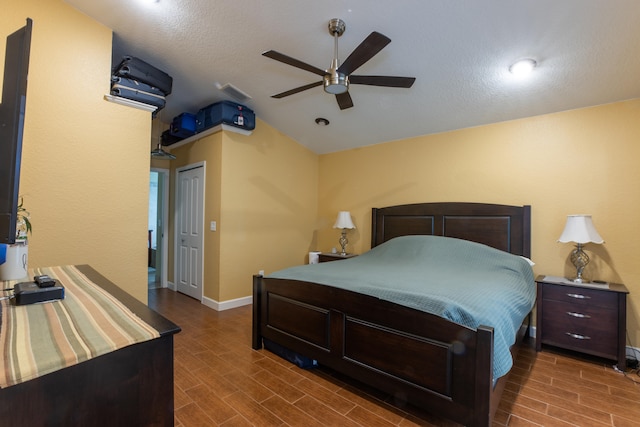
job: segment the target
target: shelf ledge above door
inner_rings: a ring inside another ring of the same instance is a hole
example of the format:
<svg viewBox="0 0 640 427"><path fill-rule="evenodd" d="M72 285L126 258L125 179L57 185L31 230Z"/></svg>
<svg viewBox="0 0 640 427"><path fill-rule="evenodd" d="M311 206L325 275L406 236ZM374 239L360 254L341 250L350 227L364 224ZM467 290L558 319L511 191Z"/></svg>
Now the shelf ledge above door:
<svg viewBox="0 0 640 427"><path fill-rule="evenodd" d="M163 146L166 150L171 151L171 150L203 138L214 133L221 131L227 131L237 133L248 136L252 134L252 131L243 129L234 126L223 124L221 124L205 130L192 136L175 143L167 146Z"/></svg>

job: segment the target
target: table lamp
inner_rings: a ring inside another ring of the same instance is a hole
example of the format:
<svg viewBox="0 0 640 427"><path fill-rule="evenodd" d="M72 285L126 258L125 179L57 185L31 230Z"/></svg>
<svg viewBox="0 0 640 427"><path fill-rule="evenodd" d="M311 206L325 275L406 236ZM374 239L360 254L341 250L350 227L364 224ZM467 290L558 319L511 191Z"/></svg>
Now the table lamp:
<svg viewBox="0 0 640 427"><path fill-rule="evenodd" d="M584 269L589 262L589 257L583 250L584 244L591 243L602 244L604 241L595 228L592 221L591 215L568 215L565 227L558 241L564 243L572 242L576 243L576 248L571 254L571 260L577 271L576 278L572 280L576 283L583 283L583 279L582 274Z"/></svg>
<svg viewBox="0 0 640 427"><path fill-rule="evenodd" d="M346 250L346 246L348 242L346 235L346 229L354 229L356 228L351 219L350 212L346 211L339 211L338 216L333 228L338 228L342 229L341 236L339 240L341 247L341 251L340 255L347 255Z"/></svg>

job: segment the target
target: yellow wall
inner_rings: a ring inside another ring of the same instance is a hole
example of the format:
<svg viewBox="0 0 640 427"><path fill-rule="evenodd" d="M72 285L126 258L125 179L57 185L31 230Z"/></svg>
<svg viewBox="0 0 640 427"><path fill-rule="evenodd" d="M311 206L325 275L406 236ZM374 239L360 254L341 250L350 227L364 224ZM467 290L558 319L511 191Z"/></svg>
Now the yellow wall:
<svg viewBox="0 0 640 427"><path fill-rule="evenodd" d="M3 1L0 15L1 53L3 59L5 36L24 25L27 17L33 18L33 30L27 100L20 191L26 207L31 213L33 233L29 240L29 268L68 264L89 264L138 299L147 303L147 219L149 163L150 114L107 102L102 97L109 91L112 34L110 30L72 8L61 0L21 0Z"/></svg>
<svg viewBox="0 0 640 427"><path fill-rule="evenodd" d="M359 253L370 248L371 208L407 203L453 201L532 205L532 258L536 262L535 273L549 275L576 275L568 258L573 246L556 242L562 231L568 214L592 213L595 226L606 241L604 245L587 244L586 250L591 260L584 273L594 278L625 283L631 292L628 301L628 329L634 346L640 346L640 274L635 247L640 237L640 224L637 213L640 209L640 168L636 165L640 155L640 98L629 101L392 142L320 156L319 197L319 221L323 226L319 234L319 251L338 246L339 231L331 228L339 209L351 211L357 229L349 232L350 251Z"/></svg>
<svg viewBox="0 0 640 427"><path fill-rule="evenodd" d="M261 270L268 272L305 262L307 252L314 248L317 211L318 156L283 134L258 119L255 131L249 136L227 131L222 131L172 150L178 158L171 162L172 171L171 204L173 213L175 169L188 164L206 161L206 170L204 276L204 296L218 302L251 296L251 276ZM217 221L217 232L209 231L209 221ZM174 254L170 248L170 261ZM171 224L170 235L174 232Z"/></svg>

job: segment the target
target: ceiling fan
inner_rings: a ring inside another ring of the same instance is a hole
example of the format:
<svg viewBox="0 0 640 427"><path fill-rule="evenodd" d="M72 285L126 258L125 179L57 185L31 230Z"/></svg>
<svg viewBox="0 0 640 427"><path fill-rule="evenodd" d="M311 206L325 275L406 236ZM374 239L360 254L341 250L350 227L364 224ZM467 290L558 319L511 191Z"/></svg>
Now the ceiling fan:
<svg viewBox="0 0 640 427"><path fill-rule="evenodd" d="M373 57L392 41L389 38L377 32L373 32L352 52L341 65L338 59L338 39L344 32L346 28L344 21L336 18L330 20L328 26L329 32L334 38L334 56L329 69L323 70L273 50L265 51L262 55L321 76L322 80L292 89L272 96L274 98L282 98L319 86L323 85L325 92L335 95L338 104L341 110L353 107L353 101L348 91L350 84L358 84L389 87L408 88L412 86L415 81L415 77L352 75L353 72Z"/></svg>

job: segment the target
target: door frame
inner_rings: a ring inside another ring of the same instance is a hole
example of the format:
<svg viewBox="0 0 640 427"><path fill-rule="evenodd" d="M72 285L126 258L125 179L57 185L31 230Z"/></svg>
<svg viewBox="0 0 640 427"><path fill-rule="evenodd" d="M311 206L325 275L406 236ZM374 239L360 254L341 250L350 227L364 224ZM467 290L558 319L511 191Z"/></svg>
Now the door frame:
<svg viewBox="0 0 640 427"><path fill-rule="evenodd" d="M178 273L179 251L179 229L177 219L178 219L179 205L178 206L179 176L180 172L201 167L203 170L203 179L202 190L203 194L202 221L201 228L202 232L201 239L201 273L202 280L201 289L200 302L202 302L204 298L204 238L205 230L204 226L205 222L206 188L206 161L200 161L183 166L175 169L174 190L174 201L175 199L173 216L174 222L174 243L173 247L174 257L174 267L173 290L177 291L177 287L179 280Z"/></svg>
<svg viewBox="0 0 640 427"><path fill-rule="evenodd" d="M168 288L168 230L169 230L168 226L169 222L168 217L169 210L170 178L170 169L152 167L150 172L155 172L162 176L163 183L162 200L162 204L161 208L162 212L162 228L163 232L161 236L156 236L156 243L158 238L161 237L161 254L162 258L161 263L161 272L160 270L161 280L160 284L162 288Z"/></svg>

